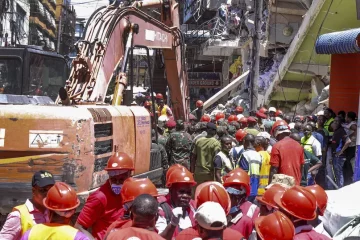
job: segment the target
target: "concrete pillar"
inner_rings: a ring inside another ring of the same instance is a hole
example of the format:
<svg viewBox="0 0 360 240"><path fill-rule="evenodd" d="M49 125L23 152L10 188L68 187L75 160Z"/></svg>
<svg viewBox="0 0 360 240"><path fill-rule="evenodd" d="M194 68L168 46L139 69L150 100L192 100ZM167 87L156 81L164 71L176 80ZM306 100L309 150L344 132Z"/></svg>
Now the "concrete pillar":
<svg viewBox="0 0 360 240"><path fill-rule="evenodd" d="M230 60L229 62L230 57L226 57L223 61L222 68L222 75L223 79L222 88L223 88L229 84L230 83L229 74ZM220 102L226 103L228 99L228 94L225 95L225 96L220 99Z"/></svg>

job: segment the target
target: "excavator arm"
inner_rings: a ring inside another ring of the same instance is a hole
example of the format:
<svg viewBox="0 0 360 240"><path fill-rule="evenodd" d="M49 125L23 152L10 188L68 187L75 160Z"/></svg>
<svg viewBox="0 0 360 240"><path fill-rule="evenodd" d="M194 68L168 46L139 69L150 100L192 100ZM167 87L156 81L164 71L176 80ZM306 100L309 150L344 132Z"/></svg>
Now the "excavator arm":
<svg viewBox="0 0 360 240"><path fill-rule="evenodd" d="M122 66L126 65L126 44L131 37L131 47L141 45L153 49L161 49L163 53L166 71L167 80L170 91L172 107L174 114L177 119L187 119L188 113L188 92L186 68L184 57L184 49L182 35L178 26L179 22L178 17L178 6L177 2L153 0L148 3L139 1L134 3L131 7L127 7L121 8L111 5L106 8L101 8L94 13L89 20L85 31L84 40L77 43L78 54L76 58L73 62L69 78L65 86L66 94L60 94L56 103L81 104L100 103L104 102L108 87L110 82L117 79L117 84L122 84L123 86L117 95L121 95L121 91L126 87L126 81L121 83L120 79L124 74ZM141 8L158 7L159 5L162 9L161 22L142 11ZM136 25L136 31L133 31Z"/></svg>

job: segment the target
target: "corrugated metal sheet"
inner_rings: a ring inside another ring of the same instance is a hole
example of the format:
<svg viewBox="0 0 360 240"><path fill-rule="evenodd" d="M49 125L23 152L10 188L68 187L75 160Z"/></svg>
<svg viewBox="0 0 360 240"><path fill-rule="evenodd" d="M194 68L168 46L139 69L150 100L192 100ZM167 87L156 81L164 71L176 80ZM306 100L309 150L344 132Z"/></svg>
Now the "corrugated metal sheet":
<svg viewBox="0 0 360 240"><path fill-rule="evenodd" d="M334 54L331 58L331 71L330 80L331 78L330 87L330 92L329 103L330 107L336 112L343 110L346 112L353 111L357 113L358 109L359 102L360 80L360 54Z"/></svg>
<svg viewBox="0 0 360 240"><path fill-rule="evenodd" d="M325 34L322 35L317 39L315 49L317 54L338 54L355 53L360 52L360 47L358 46L357 39L360 34L360 28L355 29L350 30Z"/></svg>

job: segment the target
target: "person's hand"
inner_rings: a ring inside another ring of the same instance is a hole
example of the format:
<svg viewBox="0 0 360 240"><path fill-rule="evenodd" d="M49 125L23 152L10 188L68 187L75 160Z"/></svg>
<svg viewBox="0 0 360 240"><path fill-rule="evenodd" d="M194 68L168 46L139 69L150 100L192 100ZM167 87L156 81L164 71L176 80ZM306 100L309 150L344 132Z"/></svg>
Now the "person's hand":
<svg viewBox="0 0 360 240"><path fill-rule="evenodd" d="M174 226L178 226L180 221L181 216L182 218L183 212L183 208L181 207L177 207L172 210L173 215L172 215L170 223Z"/></svg>
<svg viewBox="0 0 360 240"><path fill-rule="evenodd" d="M335 156L338 157L343 154L342 151L340 151L336 153Z"/></svg>

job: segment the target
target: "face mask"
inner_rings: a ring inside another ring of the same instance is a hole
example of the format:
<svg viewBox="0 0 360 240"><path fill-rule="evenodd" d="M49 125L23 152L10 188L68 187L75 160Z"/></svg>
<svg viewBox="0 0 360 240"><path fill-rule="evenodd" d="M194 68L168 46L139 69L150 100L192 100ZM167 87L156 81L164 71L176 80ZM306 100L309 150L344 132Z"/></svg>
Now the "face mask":
<svg viewBox="0 0 360 240"><path fill-rule="evenodd" d="M235 213L239 211L239 207L238 206L235 206L231 207L229 214L231 214Z"/></svg>
<svg viewBox="0 0 360 240"><path fill-rule="evenodd" d="M60 216L67 218L71 218L71 216L75 213L76 209L72 209L74 210L64 211L56 211L54 212Z"/></svg>
<svg viewBox="0 0 360 240"><path fill-rule="evenodd" d="M119 195L122 187L122 184L118 185L119 184L111 184L111 188L113 192L117 195Z"/></svg>

